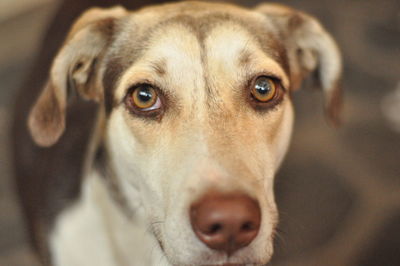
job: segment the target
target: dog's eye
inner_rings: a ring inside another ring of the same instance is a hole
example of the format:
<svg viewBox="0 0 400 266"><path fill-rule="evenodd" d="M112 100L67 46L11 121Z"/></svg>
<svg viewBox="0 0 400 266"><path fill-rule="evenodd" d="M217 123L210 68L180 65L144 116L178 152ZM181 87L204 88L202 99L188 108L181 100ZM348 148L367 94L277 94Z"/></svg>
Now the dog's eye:
<svg viewBox="0 0 400 266"><path fill-rule="evenodd" d="M124 100L126 108L134 115L157 119L161 119L162 115L164 111L164 107L162 99L162 95L158 89L153 86L149 84L141 84L131 87L126 95Z"/></svg>
<svg viewBox="0 0 400 266"><path fill-rule="evenodd" d="M161 101L156 90L151 85L145 84L144 85L140 85L132 89L129 96L131 105L134 109L138 110L143 112L156 110L160 108L161 108Z"/></svg>
<svg viewBox="0 0 400 266"><path fill-rule="evenodd" d="M268 102L274 99L277 93L277 85L273 79L265 76L261 76L263 77L258 77L253 83L251 89L251 94L254 99L259 102L264 103Z"/></svg>

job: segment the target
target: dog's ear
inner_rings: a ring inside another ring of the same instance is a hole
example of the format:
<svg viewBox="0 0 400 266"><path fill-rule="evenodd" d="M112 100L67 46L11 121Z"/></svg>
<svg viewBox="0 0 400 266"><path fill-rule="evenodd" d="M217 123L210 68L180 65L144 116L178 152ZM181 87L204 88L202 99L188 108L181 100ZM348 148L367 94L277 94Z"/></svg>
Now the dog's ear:
<svg viewBox="0 0 400 266"><path fill-rule="evenodd" d="M126 10L121 7L114 7L109 9L92 8L85 12L78 18L68 34L63 46L59 51L54 60L51 68L48 81L32 109L29 115L28 122L28 126L35 142L41 146L50 146L57 142L64 131L65 127L65 120L68 94L79 94L82 98L97 101L101 101L103 97L103 90L98 78L99 62L104 54L112 39L115 29L116 20L127 14Z"/></svg>
<svg viewBox="0 0 400 266"><path fill-rule="evenodd" d="M262 4L255 9L268 17L277 30L280 38L284 41L289 62L290 72L290 77L292 90L296 90L301 86L302 82L308 75L313 74L316 78L317 84L324 92L326 114L334 125L339 125L339 115L341 107L341 86L342 62L339 50L335 42L316 19L304 13L276 4Z"/></svg>

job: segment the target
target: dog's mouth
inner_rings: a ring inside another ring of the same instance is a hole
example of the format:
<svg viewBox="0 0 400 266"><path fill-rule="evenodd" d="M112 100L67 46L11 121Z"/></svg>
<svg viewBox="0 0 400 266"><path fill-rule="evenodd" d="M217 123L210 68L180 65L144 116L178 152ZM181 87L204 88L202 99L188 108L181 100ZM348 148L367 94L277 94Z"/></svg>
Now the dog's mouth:
<svg viewBox="0 0 400 266"><path fill-rule="evenodd" d="M244 266L247 264L240 263L242 264L238 263L240 264L236 263L224 263L226 264L222 264L212 265L214 264L208 265L203 265L206 266Z"/></svg>
<svg viewBox="0 0 400 266"><path fill-rule="evenodd" d="M220 265L222 264L218 265L204 265L207 266L245 266L245 264L239 264L225 263L227 264L224 264Z"/></svg>
<svg viewBox="0 0 400 266"><path fill-rule="evenodd" d="M227 258L227 262L220 264L222 263L216 264L198 264L198 266L245 266L250 265L254 266L258 265L262 265L264 264L245 262L244 263L228 262L230 258ZM164 256L168 257L166 254L164 247L164 245L161 240L157 237L156 238L156 239L161 250L164 255ZM177 264L176 266L178 266Z"/></svg>
<svg viewBox="0 0 400 266"><path fill-rule="evenodd" d="M249 257L243 258L232 256L226 256L226 258L221 263L221 261L217 263L212 263L202 264L201 260L196 263L191 264L189 265L198 266L265 266L268 264L257 262L251 261L250 262ZM154 232L158 232L153 226L153 234L163 255L169 261L170 261L171 266L179 266L179 264L173 264L168 258L168 256L165 249L165 246L160 236L160 234L154 234Z"/></svg>
<svg viewBox="0 0 400 266"><path fill-rule="evenodd" d="M265 266L265 264L255 263L226 263L222 264L213 264L199 265L202 266L251 266L249 265L254 266Z"/></svg>

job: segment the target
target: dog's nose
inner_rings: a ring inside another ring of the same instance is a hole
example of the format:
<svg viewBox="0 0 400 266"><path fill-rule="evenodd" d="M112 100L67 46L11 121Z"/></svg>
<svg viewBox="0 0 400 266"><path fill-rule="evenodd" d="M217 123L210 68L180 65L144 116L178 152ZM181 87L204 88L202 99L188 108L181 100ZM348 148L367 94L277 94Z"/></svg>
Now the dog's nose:
<svg viewBox="0 0 400 266"><path fill-rule="evenodd" d="M199 239L210 248L216 250L223 251L230 255L241 248L250 244L257 235L260 227L261 217L260 208L258 202L246 195L237 193L225 194L212 193L208 194L192 205L190 212L190 217L193 229Z"/></svg>

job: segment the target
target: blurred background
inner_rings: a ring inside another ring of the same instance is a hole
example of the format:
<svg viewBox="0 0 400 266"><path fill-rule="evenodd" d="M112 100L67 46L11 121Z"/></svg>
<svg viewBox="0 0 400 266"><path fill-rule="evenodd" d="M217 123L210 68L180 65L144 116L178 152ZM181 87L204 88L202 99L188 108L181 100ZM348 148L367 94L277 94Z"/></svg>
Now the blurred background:
<svg viewBox="0 0 400 266"><path fill-rule="evenodd" d="M285 0L280 2L310 13L319 18L336 39L343 52L344 64L345 109L343 116L344 122L341 128L335 129L328 126L323 117L321 93L307 88L295 94L296 120L292 144L286 160L276 179L276 194L280 217L280 223L275 243L275 253L271 266L400 266L400 0ZM40 55L46 54L46 49L55 49L50 36L42 43L51 22L57 11L61 14L71 11L70 18L76 16L77 8L59 10L62 0L0 0L0 202L0 266L36 266L28 244L14 187L9 147L10 139L9 135L14 102L17 93ZM261 1L238 1L233 1L251 7ZM96 0L85 0L86 4L94 5L99 4ZM72 6L80 0L67 0ZM114 5L119 1L102 1ZM62 30L56 34L64 35Z"/></svg>

